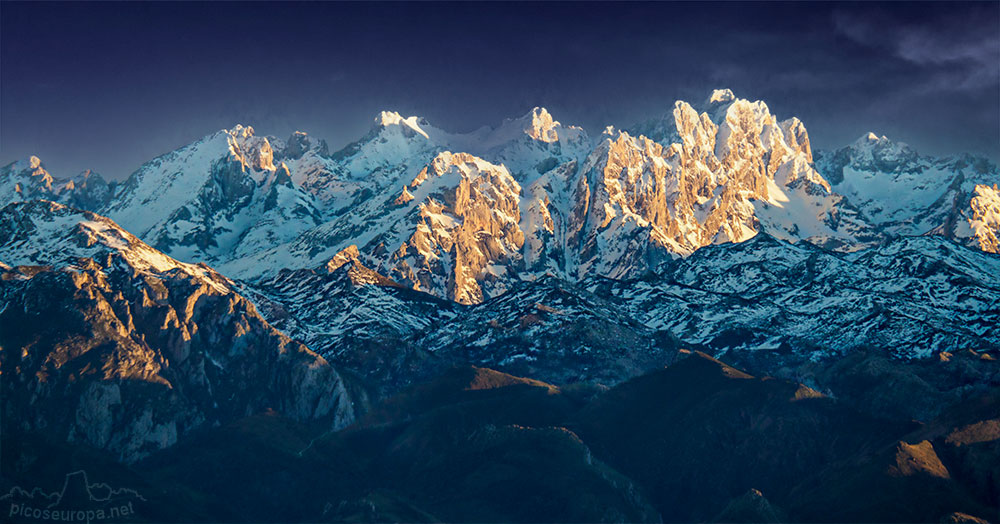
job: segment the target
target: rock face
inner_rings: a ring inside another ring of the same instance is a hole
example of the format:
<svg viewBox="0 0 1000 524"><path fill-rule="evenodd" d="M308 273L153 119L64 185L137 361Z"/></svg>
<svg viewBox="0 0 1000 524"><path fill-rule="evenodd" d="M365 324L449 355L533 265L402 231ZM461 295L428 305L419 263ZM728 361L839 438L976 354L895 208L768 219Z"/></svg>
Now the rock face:
<svg viewBox="0 0 1000 524"><path fill-rule="evenodd" d="M763 102L740 99L728 90L715 90L702 105L678 101L668 113L623 132L610 129L595 139L579 128L562 124L542 107L493 127L457 135L434 127L424 119L380 112L368 134L339 151L329 154L326 144L299 132L285 140L255 135L251 127L235 126L146 163L122 184L105 184L96 175L63 182L46 173L37 157L2 168L0 202L45 198L105 214L167 254L184 261L209 263L228 276L251 280L272 277L282 269L313 269L353 244L363 264L409 287L469 305L500 295L519 281L550 273L572 282L588 277L635 278L711 244L746 241L762 231L788 242L804 241L840 252L858 251L899 236L937 234L988 252L997 251L998 214L997 167L983 159L966 155L943 158L923 157L904 144L870 134L835 152L814 152L804 124L796 118L778 119Z"/></svg>
<svg viewBox="0 0 1000 524"><path fill-rule="evenodd" d="M351 402L340 374L322 358L275 330L259 316L252 304L233 291L228 280L206 266L183 264L159 253L106 218L49 202L10 204L0 212L0 256L4 269L0 286L3 307L0 313L0 367L3 373L3 417L21 431L31 431L109 451L126 463L173 445L193 431L270 409L296 420L318 422L337 429L354 420Z"/></svg>
<svg viewBox="0 0 1000 524"><path fill-rule="evenodd" d="M977 184L974 189L974 195L970 200L970 217L968 222L980 247L984 251L994 253L1000 253L1000 241L997 236L1000 232L1000 190L995 182L992 187L985 185Z"/></svg>
<svg viewBox="0 0 1000 524"><path fill-rule="evenodd" d="M520 218L519 199L520 187L504 168L490 164L470 155L441 153L403 190L413 195L407 214L416 214L416 230L396 248L394 243L387 245L392 253L387 265L390 276L410 284L414 289L429 291L463 304L480 303L485 296L480 282L489 287L496 276L504 276L510 260L518 257L525 238L519 226Z"/></svg>

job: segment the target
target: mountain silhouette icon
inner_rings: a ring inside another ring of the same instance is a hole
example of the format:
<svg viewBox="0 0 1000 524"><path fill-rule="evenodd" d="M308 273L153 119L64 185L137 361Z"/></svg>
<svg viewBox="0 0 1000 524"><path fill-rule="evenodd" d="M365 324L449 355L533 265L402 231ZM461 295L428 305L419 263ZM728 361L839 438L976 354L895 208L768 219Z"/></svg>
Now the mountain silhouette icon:
<svg viewBox="0 0 1000 524"><path fill-rule="evenodd" d="M15 485L8 493L0 496L0 500L9 501L10 507L8 516L15 517L14 521L67 520L76 515L91 522L102 521L114 522L130 520L135 516L137 502L145 502L146 499L133 489L125 488L114 488L104 483L91 483L86 472L81 470L65 474L61 491L48 492L38 487L27 490Z"/></svg>
<svg viewBox="0 0 1000 524"><path fill-rule="evenodd" d="M86 472L81 470L67 474L58 500L50 507L54 508L83 507L96 500L91 491Z"/></svg>

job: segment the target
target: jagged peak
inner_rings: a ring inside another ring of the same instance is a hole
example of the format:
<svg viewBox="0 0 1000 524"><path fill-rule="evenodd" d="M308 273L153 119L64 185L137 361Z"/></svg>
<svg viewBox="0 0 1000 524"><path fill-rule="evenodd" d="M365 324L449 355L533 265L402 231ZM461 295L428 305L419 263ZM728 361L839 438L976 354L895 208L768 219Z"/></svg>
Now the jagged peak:
<svg viewBox="0 0 1000 524"><path fill-rule="evenodd" d="M238 123L231 128L223 131L235 138L249 138L254 136L254 128L251 126Z"/></svg>
<svg viewBox="0 0 1000 524"><path fill-rule="evenodd" d="M762 100L752 100L736 97L730 89L715 89L698 112L708 113L709 117L717 126L732 118L739 119L738 114L748 112L753 114L755 119L767 119L774 118L768 105Z"/></svg>
<svg viewBox="0 0 1000 524"><path fill-rule="evenodd" d="M261 136L256 138L254 128L251 126L238 123L229 128L224 128L210 134L206 135L200 139L179 148L166 154L207 146L228 149L237 156L241 156L238 150L249 141L253 142L262 141L266 142L268 138Z"/></svg>
<svg viewBox="0 0 1000 524"><path fill-rule="evenodd" d="M511 144L526 141L549 143L576 143L589 140L586 131L576 126L567 126L554 119L551 113L545 107L537 106L518 117L505 119L497 126L484 126L470 133L452 136L450 145L456 149L476 152L478 154Z"/></svg>
<svg viewBox="0 0 1000 524"><path fill-rule="evenodd" d="M560 125L544 107L534 107L525 118L527 124L524 131L533 139L549 143L555 142L559 140L557 129Z"/></svg>
<svg viewBox="0 0 1000 524"><path fill-rule="evenodd" d="M732 102L736 100L736 97L731 89L714 89L706 101L706 105L722 104Z"/></svg>
<svg viewBox="0 0 1000 524"><path fill-rule="evenodd" d="M222 130L186 147L197 147L203 144L213 144L227 148L231 158L235 159L258 170L274 171L276 168L274 164L274 150L268 137L255 135L255 129L251 126L237 123L231 128Z"/></svg>

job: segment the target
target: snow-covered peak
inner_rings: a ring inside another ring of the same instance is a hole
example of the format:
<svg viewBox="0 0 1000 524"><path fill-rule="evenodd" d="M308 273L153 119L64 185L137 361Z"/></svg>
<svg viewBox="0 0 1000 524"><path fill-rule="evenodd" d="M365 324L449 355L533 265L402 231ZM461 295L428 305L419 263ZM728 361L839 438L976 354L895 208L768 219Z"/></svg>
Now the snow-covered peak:
<svg viewBox="0 0 1000 524"><path fill-rule="evenodd" d="M521 183L529 184L542 174L562 164L585 157L591 150L593 145L585 130L580 127L560 124L545 108L536 107L521 117L506 120L496 127L484 127L470 133L446 136L442 142L450 150L470 153L497 164L504 164Z"/></svg>
<svg viewBox="0 0 1000 524"><path fill-rule="evenodd" d="M542 107L534 107L521 117L508 119L494 127L485 126L470 133L449 136L450 147L454 150L469 152L481 156L490 156L492 152L511 153L503 150L509 149L513 146L518 149L526 142L540 142L544 144L576 142L586 138L586 132L581 128L574 126L565 126L555 119L548 110ZM518 155L524 152L518 151Z"/></svg>
<svg viewBox="0 0 1000 524"><path fill-rule="evenodd" d="M317 212L314 199L296 186L285 163L275 163L274 150L266 136L256 136L250 126L239 125L220 131L179 149L149 161L130 176L107 206L100 209L101 213L110 217L164 252L187 261L202 261L217 265L223 260L242 258L241 250L255 251L295 235L303 228L316 225Z"/></svg>
<svg viewBox="0 0 1000 524"><path fill-rule="evenodd" d="M885 135L880 136L873 132L868 132L854 141L853 145L855 148L862 149L868 148L875 145L892 143Z"/></svg>
<svg viewBox="0 0 1000 524"><path fill-rule="evenodd" d="M882 151L896 151L898 152L911 151L911 148L905 143L892 140L884 135L879 135L873 132L868 132L857 139L849 146L857 152L868 152L877 150Z"/></svg>
<svg viewBox="0 0 1000 524"><path fill-rule="evenodd" d="M421 127L421 123L427 123L417 116L403 117L399 113L392 111L383 111L376 117L375 122L378 127L399 126L404 127L429 139L428 133Z"/></svg>
<svg viewBox="0 0 1000 524"><path fill-rule="evenodd" d="M891 173L902 171L911 171L917 169L915 165L919 160L919 155L905 143L894 141L884 135L880 136L873 132L868 132L853 142L847 149L844 154L848 157L850 165L858 169L879 172Z"/></svg>
<svg viewBox="0 0 1000 524"><path fill-rule="evenodd" d="M920 155L906 144L869 131L851 144L838 150L817 154L815 166L832 185L832 190L846 199L842 209L854 209L883 236L941 234L989 252L998 250L995 238L1000 230L1000 223L991 218L989 191L1000 175L994 165L984 159L966 155L939 158Z"/></svg>
<svg viewBox="0 0 1000 524"><path fill-rule="evenodd" d="M466 153L453 153L445 151L435 156L427 166L421 171L410 185L411 188L416 188L425 182L430 174L442 177L449 175L466 179L476 179L495 178L497 184L501 184L515 194L520 194L520 186L511 176L508 170L505 166L493 164L479 157ZM449 180L449 184L454 182Z"/></svg>

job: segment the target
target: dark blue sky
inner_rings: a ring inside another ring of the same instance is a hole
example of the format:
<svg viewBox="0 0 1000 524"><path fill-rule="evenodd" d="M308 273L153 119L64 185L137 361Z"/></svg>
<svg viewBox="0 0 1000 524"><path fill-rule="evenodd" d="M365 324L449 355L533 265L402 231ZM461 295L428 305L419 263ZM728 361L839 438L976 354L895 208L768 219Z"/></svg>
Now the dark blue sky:
<svg viewBox="0 0 1000 524"><path fill-rule="evenodd" d="M764 100L779 117L800 116L818 148L840 147L870 130L910 143L926 154L970 151L1000 157L1000 3L891 3L887 4L755 3L359 4L331 3L2 3L0 12L0 165L36 153L55 175L68 175L90 167L112 178L124 178L144 161L235 123L252 124L260 134L284 136L297 129L328 140L334 150L366 132L375 114L385 108L420 115L446 130L468 130L525 113L535 105L545 106L563 123L582 125L595 134L608 123L623 127L667 111L678 98L700 103L712 88L730 87L741 97Z"/></svg>

